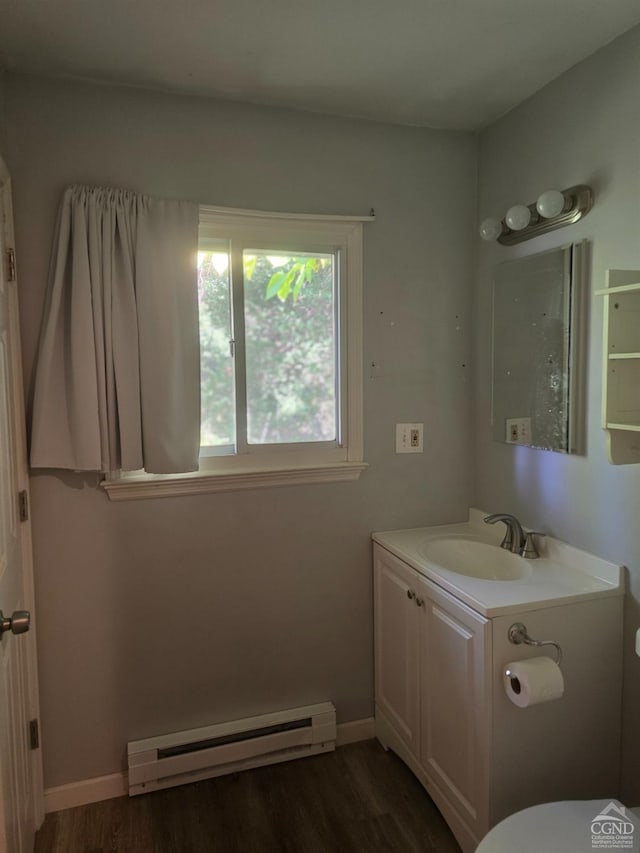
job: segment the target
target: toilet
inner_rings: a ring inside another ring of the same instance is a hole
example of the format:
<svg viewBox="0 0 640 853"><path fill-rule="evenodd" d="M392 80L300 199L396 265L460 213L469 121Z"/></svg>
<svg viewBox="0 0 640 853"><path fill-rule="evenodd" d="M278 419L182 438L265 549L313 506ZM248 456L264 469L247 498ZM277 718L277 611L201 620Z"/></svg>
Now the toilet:
<svg viewBox="0 0 640 853"><path fill-rule="evenodd" d="M494 827L485 837L477 848L475 853L561 853L587 853L593 850L603 849L611 851L623 850L640 851L640 808L625 808L616 800L582 800L553 802L530 807L509 816Z"/></svg>

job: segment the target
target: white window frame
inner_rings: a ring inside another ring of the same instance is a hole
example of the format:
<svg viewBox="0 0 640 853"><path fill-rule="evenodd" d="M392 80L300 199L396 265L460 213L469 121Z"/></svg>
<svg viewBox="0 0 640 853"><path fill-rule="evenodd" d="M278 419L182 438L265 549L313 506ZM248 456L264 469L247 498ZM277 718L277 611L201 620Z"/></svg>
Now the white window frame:
<svg viewBox="0 0 640 853"><path fill-rule="evenodd" d="M125 500L312 483L356 480L367 466L363 459L362 279L362 223L374 217L338 217L244 211L202 206L200 210L200 240L238 239L254 248L267 248L280 244L280 249L336 253L339 260L339 319L340 355L337 366L340 371L340 441L311 443L242 447L238 453L221 455L201 455L199 472L170 475L151 475L144 472L117 472L102 483L111 500ZM235 304L236 316L242 305Z"/></svg>

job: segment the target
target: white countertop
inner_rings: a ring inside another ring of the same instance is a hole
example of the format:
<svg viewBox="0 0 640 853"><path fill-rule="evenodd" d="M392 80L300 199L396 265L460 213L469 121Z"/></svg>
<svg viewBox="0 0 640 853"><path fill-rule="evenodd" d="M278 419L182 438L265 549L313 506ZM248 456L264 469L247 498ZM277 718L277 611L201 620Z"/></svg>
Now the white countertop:
<svg viewBox="0 0 640 853"><path fill-rule="evenodd" d="M470 537L489 544L499 545L505 532L504 524L486 525L482 520L487 513L471 508L469 515L469 522L447 525L374 533L372 537L374 541L407 563L427 578L449 592L486 617L493 617L513 612L563 605L594 598L624 595L624 575L621 567L548 536L538 540L540 558L524 561L530 569L526 577L513 580L489 580L461 575L427 560L420 551L429 538L448 536Z"/></svg>

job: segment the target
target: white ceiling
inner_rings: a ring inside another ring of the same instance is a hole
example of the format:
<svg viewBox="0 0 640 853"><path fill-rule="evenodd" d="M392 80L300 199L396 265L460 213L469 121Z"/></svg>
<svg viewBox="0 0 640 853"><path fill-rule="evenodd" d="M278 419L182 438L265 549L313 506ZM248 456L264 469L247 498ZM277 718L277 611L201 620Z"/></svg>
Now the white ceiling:
<svg viewBox="0 0 640 853"><path fill-rule="evenodd" d="M6 69L50 75L72 75L108 81L420 126L476 129L487 125L557 76L640 21L640 0L0 0L0 60Z"/></svg>

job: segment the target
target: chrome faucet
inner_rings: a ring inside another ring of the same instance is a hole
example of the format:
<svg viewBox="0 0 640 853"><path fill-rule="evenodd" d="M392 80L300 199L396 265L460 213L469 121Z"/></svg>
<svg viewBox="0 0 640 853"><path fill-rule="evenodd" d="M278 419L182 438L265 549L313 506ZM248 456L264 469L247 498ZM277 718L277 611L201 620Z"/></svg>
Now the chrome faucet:
<svg viewBox="0 0 640 853"><path fill-rule="evenodd" d="M488 524L494 524L499 521L504 522L507 529L503 540L500 547L517 554L523 554L527 542L527 538L520 523L516 517L512 515L504 513L498 513L484 517L484 522Z"/></svg>

